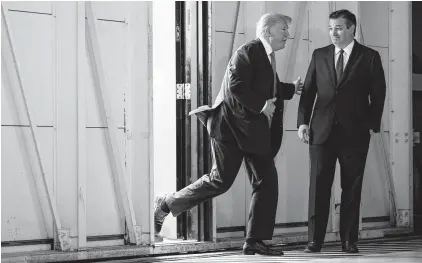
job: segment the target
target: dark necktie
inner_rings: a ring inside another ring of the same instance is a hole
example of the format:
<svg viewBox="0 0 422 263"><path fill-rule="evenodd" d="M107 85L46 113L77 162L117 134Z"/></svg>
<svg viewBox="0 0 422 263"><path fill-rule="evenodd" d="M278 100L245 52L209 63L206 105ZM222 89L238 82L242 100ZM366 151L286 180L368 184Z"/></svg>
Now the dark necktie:
<svg viewBox="0 0 422 263"><path fill-rule="evenodd" d="M270 55L271 59L271 63L273 71L273 97L275 97L277 88L276 81L277 83L276 78L276 65L275 54L273 51Z"/></svg>
<svg viewBox="0 0 422 263"><path fill-rule="evenodd" d="M344 61L343 55L344 51L342 48L340 51L340 54L337 61L336 66L337 85L338 85L341 79L343 73Z"/></svg>

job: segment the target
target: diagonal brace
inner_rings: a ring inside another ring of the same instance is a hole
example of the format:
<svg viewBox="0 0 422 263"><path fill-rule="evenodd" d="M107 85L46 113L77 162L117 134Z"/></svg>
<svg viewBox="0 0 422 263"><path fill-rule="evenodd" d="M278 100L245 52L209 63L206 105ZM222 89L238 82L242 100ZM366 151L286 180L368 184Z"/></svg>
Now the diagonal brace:
<svg viewBox="0 0 422 263"><path fill-rule="evenodd" d="M17 78L17 82L22 96L26 114L28 119L31 135L35 148L37 160L42 176L42 180L46 193L50 209L52 213L59 241L56 245L57 248L63 251L70 250L69 231L68 229L63 229L60 220L57 210L57 206L47 182L47 175L45 171L39 145L37 138L36 129L31 112L30 113L27 97L21 76L21 72L19 68L19 64L17 59L10 32L9 22L6 16L6 13L2 4L1 8L2 14L2 54L5 59L7 56L5 52L10 52L13 61L12 62ZM43 192L39 189L36 189L39 195Z"/></svg>
<svg viewBox="0 0 422 263"><path fill-rule="evenodd" d="M102 61L98 36L98 30L96 25L91 2L87 0L86 4L87 28L86 32L87 48L91 63L94 82L98 96L98 102L103 110L102 112L103 116L107 123L107 134L106 139L112 171L115 189L120 209L124 214L125 219L129 234L129 242L138 245L142 244L141 226L136 224L136 220L134 214L133 206L131 198L126 188L126 181L125 183L126 174L123 168L123 164L119 150L117 138L117 126L112 115L112 111L107 89Z"/></svg>

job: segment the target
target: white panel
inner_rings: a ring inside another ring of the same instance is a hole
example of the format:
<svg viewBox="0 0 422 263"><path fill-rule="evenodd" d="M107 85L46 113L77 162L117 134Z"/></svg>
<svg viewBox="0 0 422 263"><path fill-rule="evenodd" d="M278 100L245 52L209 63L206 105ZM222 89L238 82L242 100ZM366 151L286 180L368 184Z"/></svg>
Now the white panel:
<svg viewBox="0 0 422 263"><path fill-rule="evenodd" d="M374 2L368 1L359 2L361 14L360 13L361 25L363 34L362 34L365 44L368 45L382 47L388 47L389 39L389 7L390 3L385 1Z"/></svg>
<svg viewBox="0 0 422 263"><path fill-rule="evenodd" d="M54 3L56 15L56 25L58 29L56 33L57 39L57 75L58 86L57 93L57 121L56 125L57 129L57 183L58 187L57 194L57 209L60 216L61 222L64 228L70 228L70 236L77 236L77 231L78 227L77 220L78 213L77 212L78 193L77 178L78 171L77 154L77 116L77 46L77 18L76 13L77 2L60 1ZM88 75L88 68L85 68L85 74ZM86 78L82 78L80 81L86 80ZM86 85L81 88L87 89ZM84 35L86 32L80 32Z"/></svg>
<svg viewBox="0 0 422 263"><path fill-rule="evenodd" d="M149 223L149 215L152 211L150 204L150 195L151 191L150 182L150 167L151 149L150 145L152 125L151 111L152 107L152 87L150 78L152 78L151 62L152 58L148 48L152 44L148 34L150 19L148 15L148 9L150 9L151 2L132 2L132 14L129 21L129 33L132 40L131 50L132 58L130 66L131 73L130 86L131 119L130 128L132 129L130 133L132 146L131 153L131 184L132 198L137 224L142 224L142 232L150 232Z"/></svg>
<svg viewBox="0 0 422 263"><path fill-rule="evenodd" d="M297 222L302 222L307 221L308 211L309 171L309 145L299 141L296 131L284 131L283 138L282 147L275 160L279 181L279 195L276 220L276 223Z"/></svg>
<svg viewBox="0 0 422 263"><path fill-rule="evenodd" d="M2 119L1 121L2 125L23 125L29 123L26 112L24 103L19 86L18 77L13 62L12 64L13 58L9 43L6 41L2 41L2 50L4 47L5 52L2 52L2 69L1 73L2 89ZM5 45L3 48L3 44Z"/></svg>
<svg viewBox="0 0 422 263"><path fill-rule="evenodd" d="M53 227L51 214L44 189L38 194L33 175L40 180L41 176L29 128L25 127L1 127L1 133L2 149L1 160L2 164L1 169L1 194L2 202L1 225L2 241L10 241L53 238ZM49 128L39 128L37 133L42 157L49 187L53 190L53 129ZM29 147L25 149L25 143L24 138L30 141Z"/></svg>
<svg viewBox="0 0 422 263"><path fill-rule="evenodd" d="M363 191L362 200L362 217L372 217L389 216L389 200L387 180L388 172L385 167L383 158L385 158L379 139L380 134L377 134L371 138L370 148L368 154L365 170L362 193ZM386 143L387 153L388 154L388 149L389 135L386 131L384 134L384 139ZM388 155L387 156L387 160L389 160Z"/></svg>
<svg viewBox="0 0 422 263"><path fill-rule="evenodd" d="M216 198L217 206L217 227L245 226L245 217L249 210L249 203L245 203L245 188L252 188L249 182L248 176L246 172L246 168L244 166L243 162L235 181L231 188L224 194Z"/></svg>
<svg viewBox="0 0 422 263"><path fill-rule="evenodd" d="M44 15L39 15L16 12L7 12L9 18L11 35L17 58L21 71L20 73L28 101L28 106L33 116L36 125L47 125L51 126L53 123L53 71L53 20L52 16ZM17 92L19 101L23 99L19 91ZM2 123L10 125L19 123ZM19 108L19 111L24 111L24 108Z"/></svg>
<svg viewBox="0 0 422 263"><path fill-rule="evenodd" d="M278 54L277 61L277 67L280 80L284 82L291 83L299 77L301 77L301 81L304 82L309 65L308 60L308 50L309 42L306 40L301 40L297 51L294 65L294 69L288 69L293 71L293 79L286 79L287 66L289 57L290 51L292 47L292 41L289 41L287 47L283 50L276 53ZM298 107L300 96L295 95L291 100L285 101L284 126L284 130L295 130L297 127L297 115ZM278 58L281 56L283 58Z"/></svg>
<svg viewBox="0 0 422 263"><path fill-rule="evenodd" d="M265 12L265 3L264 1L260 2L254 1L246 2L245 3L245 11L246 15L245 16L245 37L246 35L245 41L249 41L255 39L256 37L256 25L259 19Z"/></svg>
<svg viewBox="0 0 422 263"><path fill-rule="evenodd" d="M310 49L309 56L311 57L314 49L320 48L325 46L331 44L328 28L329 22L329 2L324 2L315 1L310 4L309 21L309 35L311 43L310 44Z"/></svg>
<svg viewBox="0 0 422 263"><path fill-rule="evenodd" d="M102 21L97 21L99 39L103 65L102 64L105 74L105 79L108 95L110 99L111 107L113 116L118 127L124 127L124 121L125 94L128 82L127 33L127 25L122 23L118 23ZM92 78L92 72L89 72L89 78L87 92L87 127L106 127L106 122L102 118L102 113L104 109L100 108L97 98L98 94ZM88 61L90 67L93 66L91 61Z"/></svg>
<svg viewBox="0 0 422 263"><path fill-rule="evenodd" d="M97 19L103 19L119 21L128 21L130 10L131 12L131 7L133 3L129 1L93 1L92 4L94 15Z"/></svg>
<svg viewBox="0 0 422 263"><path fill-rule="evenodd" d="M51 14L52 12L52 5L50 1L2 1L2 6L3 4L6 9L9 9L21 11L33 12Z"/></svg>
<svg viewBox="0 0 422 263"><path fill-rule="evenodd" d="M335 10L347 9L348 10L353 13L357 16L358 16L357 8L358 6L358 2L356 1L335 1Z"/></svg>
<svg viewBox="0 0 422 263"><path fill-rule="evenodd" d="M175 21L175 2L169 2L165 7L155 0L152 7L153 17L153 64L153 127L154 131L153 138L153 168L154 178L153 187L155 196L174 191L176 190L176 102L175 97L176 69L175 50L169 47L169 43L175 43L175 27L163 22L161 18L165 17L170 21ZM162 233L167 237L177 238L176 218L169 216L164 223Z"/></svg>
<svg viewBox="0 0 422 263"><path fill-rule="evenodd" d="M278 13L289 16L293 19L289 27L290 37L294 38L295 27L297 23L298 18L294 17L297 15L297 11L300 4L299 0L298 2L267 1L265 4L266 4L266 12L273 12Z"/></svg>
<svg viewBox="0 0 422 263"><path fill-rule="evenodd" d="M411 160L412 145L409 141L409 135L412 131L411 117L411 94L412 90L411 83L412 79L410 58L411 54L411 24L408 20L410 13L410 2L391 2L391 8L395 11L390 13L390 24L391 28L390 35L390 68L391 104L392 116L390 125L391 127L390 133L395 136L391 140L391 153L394 163L392 166L393 180L396 193L396 206L401 218L397 223L399 227L410 227L410 217L406 217L406 212L408 216L412 206L412 200L411 187L412 183Z"/></svg>
<svg viewBox="0 0 422 263"><path fill-rule="evenodd" d="M213 73L213 80L212 97L214 101L220 90L225 71L227 67L229 61L230 45L233 34L229 33L219 32L215 32L214 36L215 38L215 43L213 61L213 65L215 65ZM235 39L233 53L239 47L245 43L244 41L245 37L243 34L237 34Z"/></svg>
<svg viewBox="0 0 422 263"><path fill-rule="evenodd" d="M120 213L115 191L111 167L110 166L113 161L109 159L109 153L106 142L106 137L108 133L106 129L98 128L86 129L87 143L87 166L87 189L86 187L87 197L86 203L87 209L87 236L120 234L124 233L122 222L120 219ZM124 133L120 128L117 133L118 135L118 143L121 156L124 157ZM122 213L122 218L125 218Z"/></svg>
<svg viewBox="0 0 422 263"><path fill-rule="evenodd" d="M1 123L2 125L6 124L17 124L20 122L15 118L17 118L15 102L13 96L10 83L7 75L7 71L5 67L4 68L3 58L2 60L2 64L1 93Z"/></svg>
<svg viewBox="0 0 422 263"><path fill-rule="evenodd" d="M233 28L235 21L236 15L236 11L237 1L219 1L212 4L215 5L215 14L214 12L215 20L215 31L233 32ZM245 6L246 2L240 1L239 12L237 24L236 33L245 33Z"/></svg>

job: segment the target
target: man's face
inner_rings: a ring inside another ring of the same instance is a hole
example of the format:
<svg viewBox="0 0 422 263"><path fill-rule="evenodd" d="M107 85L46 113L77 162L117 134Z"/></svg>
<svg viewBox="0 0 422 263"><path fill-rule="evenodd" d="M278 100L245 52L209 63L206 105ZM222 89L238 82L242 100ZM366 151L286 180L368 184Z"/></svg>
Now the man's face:
<svg viewBox="0 0 422 263"><path fill-rule="evenodd" d="M289 36L288 27L285 22L281 22L276 24L270 28L269 37L269 43L274 51L281 50L279 49L284 49Z"/></svg>
<svg viewBox="0 0 422 263"><path fill-rule="evenodd" d="M351 28L347 28L346 21L344 18L340 18L336 19L330 19L329 24L329 32L331 40L333 44L342 48L346 47L354 39L354 35L353 34L355 26L353 25L349 27Z"/></svg>

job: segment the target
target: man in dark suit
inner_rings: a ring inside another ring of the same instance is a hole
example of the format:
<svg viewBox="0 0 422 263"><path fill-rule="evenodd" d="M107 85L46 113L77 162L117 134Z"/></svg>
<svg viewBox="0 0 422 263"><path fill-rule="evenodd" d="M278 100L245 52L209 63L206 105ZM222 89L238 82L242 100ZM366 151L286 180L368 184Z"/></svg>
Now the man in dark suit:
<svg viewBox="0 0 422 263"><path fill-rule="evenodd" d="M181 190L170 195L157 197L155 205L155 230L157 234L161 231L162 223L169 212L176 216L204 201L222 194L232 186L244 158L253 191L248 223L246 241L243 248L244 254L282 255L283 252L274 250L268 247L262 240L272 240L278 197L278 181L274 158L278 151L281 143L284 100L290 100L295 93L299 94L302 86L299 79L290 84L280 82L275 70L275 58L274 51L283 49L289 36L288 25L291 21L290 17L278 14L265 14L260 19L257 26L257 38L241 46L233 55L227 66L220 92L212 107L204 106L192 111L207 128L211 138L211 146L213 161L213 165L210 173L203 176L195 182Z"/></svg>
<svg viewBox="0 0 422 263"><path fill-rule="evenodd" d="M342 250L351 253L358 253L357 245L362 184L371 133L379 133L386 91L386 86L383 68L378 52L360 44L354 39L356 24L356 19L354 14L347 10L339 10L331 14L329 18L329 32L333 44L314 51L308 70L298 108L298 135L302 141L310 144L310 180L309 193L308 236L309 242L305 252L319 252L324 241L329 213L331 191L337 158L341 168L341 185L342 191L340 213L340 235L342 243Z"/></svg>

